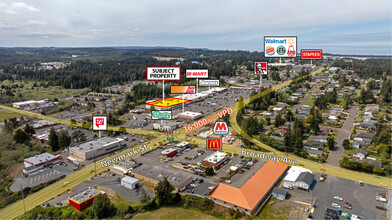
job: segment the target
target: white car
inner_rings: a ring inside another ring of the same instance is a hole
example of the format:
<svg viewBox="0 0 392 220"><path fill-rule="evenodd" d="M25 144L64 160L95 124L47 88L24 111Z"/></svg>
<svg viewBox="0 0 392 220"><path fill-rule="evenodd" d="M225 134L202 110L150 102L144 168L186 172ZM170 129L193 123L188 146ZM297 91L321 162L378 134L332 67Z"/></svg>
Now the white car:
<svg viewBox="0 0 392 220"><path fill-rule="evenodd" d="M225 182L230 184L232 182L229 180L225 180Z"/></svg>
<svg viewBox="0 0 392 220"><path fill-rule="evenodd" d="M341 206L335 203L332 203L332 207L337 208L341 208Z"/></svg>
<svg viewBox="0 0 392 220"><path fill-rule="evenodd" d="M343 199L342 198L338 196L334 196L334 199L341 201L343 201Z"/></svg>
<svg viewBox="0 0 392 220"><path fill-rule="evenodd" d="M215 186L211 186L207 188L210 190L212 190L214 187Z"/></svg>

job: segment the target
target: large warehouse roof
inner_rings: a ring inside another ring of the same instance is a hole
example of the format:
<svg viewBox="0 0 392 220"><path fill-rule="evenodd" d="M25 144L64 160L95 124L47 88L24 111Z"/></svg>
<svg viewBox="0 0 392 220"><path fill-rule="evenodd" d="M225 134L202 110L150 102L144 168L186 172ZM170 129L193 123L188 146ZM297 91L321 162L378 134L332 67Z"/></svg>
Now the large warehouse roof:
<svg viewBox="0 0 392 220"><path fill-rule="evenodd" d="M220 183L210 194L211 197L242 207L249 210L253 210L257 205L263 198L271 189L279 178L285 171L287 169L287 165L283 164L276 164L275 162L269 161L252 176L241 188L237 188L232 186Z"/></svg>

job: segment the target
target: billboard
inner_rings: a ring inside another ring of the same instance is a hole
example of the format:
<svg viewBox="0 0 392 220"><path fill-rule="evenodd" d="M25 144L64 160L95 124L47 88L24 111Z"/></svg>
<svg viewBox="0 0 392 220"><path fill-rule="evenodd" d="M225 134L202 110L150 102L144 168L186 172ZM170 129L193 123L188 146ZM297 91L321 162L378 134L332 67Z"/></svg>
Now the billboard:
<svg viewBox="0 0 392 220"><path fill-rule="evenodd" d="M206 149L209 150L222 150L222 139L220 138L207 138L206 141Z"/></svg>
<svg viewBox="0 0 392 220"><path fill-rule="evenodd" d="M181 68L179 67L157 67L151 66L153 67L148 67L146 68L146 72L147 76L146 76L148 81L180 81L181 79Z"/></svg>
<svg viewBox="0 0 392 220"><path fill-rule="evenodd" d="M305 49L301 50L301 59L322 59L322 50L320 49Z"/></svg>
<svg viewBox="0 0 392 220"><path fill-rule="evenodd" d="M212 129L213 134L218 135L225 135L229 134L229 128L227 122L223 121L216 121L213 127L213 131Z"/></svg>
<svg viewBox="0 0 392 220"><path fill-rule="evenodd" d="M151 119L155 120L159 120L172 119L172 112L170 111L152 111L151 114Z"/></svg>
<svg viewBox="0 0 392 220"><path fill-rule="evenodd" d="M206 69L200 69L202 70L194 69L189 69L191 70L186 70L186 78L208 78L208 70Z"/></svg>
<svg viewBox="0 0 392 220"><path fill-rule="evenodd" d="M201 87L205 86L206 88L206 86L210 86L214 87L215 85L215 87L220 85L219 80L199 80L199 86L203 86Z"/></svg>
<svg viewBox="0 0 392 220"><path fill-rule="evenodd" d="M254 67L254 71L256 75L266 75L267 73L267 62L255 62Z"/></svg>
<svg viewBox="0 0 392 220"><path fill-rule="evenodd" d="M296 57L297 49L297 37L295 36L268 36L264 37L264 53L265 57Z"/></svg>
<svg viewBox="0 0 392 220"><path fill-rule="evenodd" d="M107 117L105 116L93 116L93 130L99 130L97 131L103 130L107 130Z"/></svg>
<svg viewBox="0 0 392 220"><path fill-rule="evenodd" d="M171 86L171 93L174 94L184 94L195 93L196 89L196 86Z"/></svg>

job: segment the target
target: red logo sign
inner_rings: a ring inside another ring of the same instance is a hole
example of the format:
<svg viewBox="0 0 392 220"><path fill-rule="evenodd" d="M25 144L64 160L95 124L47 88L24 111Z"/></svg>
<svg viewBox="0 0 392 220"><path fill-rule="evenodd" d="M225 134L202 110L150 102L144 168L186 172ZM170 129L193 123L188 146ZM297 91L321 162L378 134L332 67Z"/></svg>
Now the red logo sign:
<svg viewBox="0 0 392 220"><path fill-rule="evenodd" d="M219 138L208 138L207 141L207 145L206 149L209 150L221 150L222 148L222 140Z"/></svg>
<svg viewBox="0 0 392 220"><path fill-rule="evenodd" d="M267 74L267 62L255 62L254 67L255 74L258 74L263 75Z"/></svg>
<svg viewBox="0 0 392 220"><path fill-rule="evenodd" d="M321 49L319 50L301 50L301 59L322 59L322 51Z"/></svg>
<svg viewBox="0 0 392 220"><path fill-rule="evenodd" d="M104 118L95 118L95 123L98 128L99 128L100 125L105 125Z"/></svg>

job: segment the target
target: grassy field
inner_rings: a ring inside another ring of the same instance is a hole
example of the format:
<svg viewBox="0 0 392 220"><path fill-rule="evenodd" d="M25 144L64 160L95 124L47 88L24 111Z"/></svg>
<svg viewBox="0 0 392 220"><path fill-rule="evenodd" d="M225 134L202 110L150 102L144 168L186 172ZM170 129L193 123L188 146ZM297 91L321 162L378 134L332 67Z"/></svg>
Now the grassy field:
<svg viewBox="0 0 392 220"><path fill-rule="evenodd" d="M149 212L142 213L134 216L133 219L216 219L215 217L205 214L199 211L188 209L179 208L173 207L169 207L165 208L161 208L157 210Z"/></svg>
<svg viewBox="0 0 392 220"><path fill-rule="evenodd" d="M281 201L275 198L276 197L271 197L267 204L264 206L257 216L260 219L305 219L306 215L303 211L304 209L301 207L305 207L285 200L286 201Z"/></svg>
<svg viewBox="0 0 392 220"><path fill-rule="evenodd" d="M20 117L23 115L21 114L7 110L3 110L5 111L0 111L0 122L3 122L6 118L8 121L8 119L16 117Z"/></svg>
<svg viewBox="0 0 392 220"><path fill-rule="evenodd" d="M45 99L47 98L52 100L56 97L59 98L64 96L68 96L74 94L85 93L89 92L89 88L81 89L65 89L59 86L50 86L46 88L40 88L38 87L32 88L34 82L30 82L26 83L21 81L16 81L13 83L10 81L6 80L2 82L1 81L0 86L5 85L9 86L13 84L15 84L19 85L23 84L25 86L22 88L15 88L15 95L19 95L20 93L22 96L22 100L20 101L29 100L40 100Z"/></svg>

